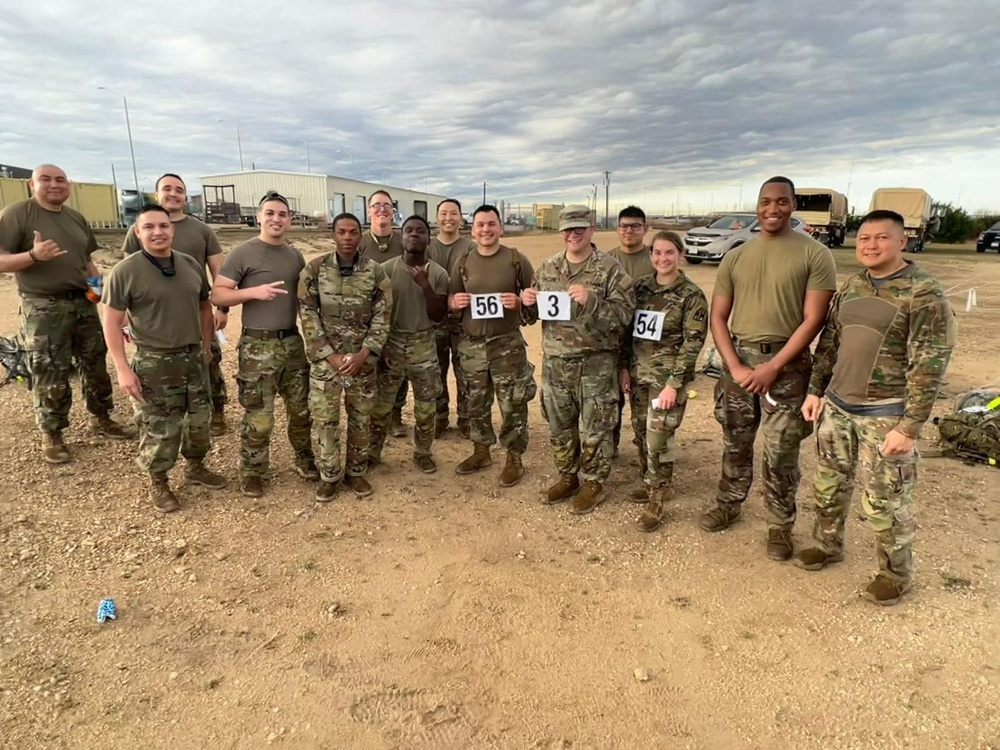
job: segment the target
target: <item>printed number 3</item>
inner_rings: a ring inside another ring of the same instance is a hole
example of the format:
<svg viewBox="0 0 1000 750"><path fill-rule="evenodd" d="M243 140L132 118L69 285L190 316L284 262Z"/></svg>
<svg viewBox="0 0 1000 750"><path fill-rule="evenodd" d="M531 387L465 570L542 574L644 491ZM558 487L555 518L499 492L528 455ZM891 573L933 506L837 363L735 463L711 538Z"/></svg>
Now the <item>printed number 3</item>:
<svg viewBox="0 0 1000 750"><path fill-rule="evenodd" d="M553 294L549 299L550 309L550 316L554 317L558 317L559 313L559 298Z"/></svg>

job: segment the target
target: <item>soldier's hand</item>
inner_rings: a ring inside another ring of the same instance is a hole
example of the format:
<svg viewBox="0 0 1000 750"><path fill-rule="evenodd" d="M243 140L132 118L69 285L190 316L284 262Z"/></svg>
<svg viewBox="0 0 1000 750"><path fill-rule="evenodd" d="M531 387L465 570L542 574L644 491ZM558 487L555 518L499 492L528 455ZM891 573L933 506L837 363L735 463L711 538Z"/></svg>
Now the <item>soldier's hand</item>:
<svg viewBox="0 0 1000 750"><path fill-rule="evenodd" d="M758 365L751 369L748 367L749 373L742 381L738 381L741 387L752 393L763 395L767 392L779 374L777 369L772 366L769 361Z"/></svg>
<svg viewBox="0 0 1000 750"><path fill-rule="evenodd" d="M905 435L894 428L888 432L880 446L880 452L883 457L890 457L908 454L913 451L915 439Z"/></svg>
<svg viewBox="0 0 1000 750"><path fill-rule="evenodd" d="M118 370L116 374L119 386L127 395L139 401L143 401L140 380L134 371L129 368Z"/></svg>
<svg viewBox="0 0 1000 750"><path fill-rule="evenodd" d="M823 406L823 398L813 395L807 395L802 407L801 412L805 420L809 422L815 422L819 419Z"/></svg>
<svg viewBox="0 0 1000 750"><path fill-rule="evenodd" d="M516 309L519 303L519 299L517 295L513 293L501 293L500 296L502 305L506 309Z"/></svg>
<svg viewBox="0 0 1000 750"><path fill-rule="evenodd" d="M66 251L61 250L58 244L52 240L43 240L40 233L34 230L34 237L32 251L33 256L38 261L45 262L66 254Z"/></svg>
<svg viewBox="0 0 1000 750"><path fill-rule="evenodd" d="M324 360L336 371L340 371L343 365L343 361L344 357L340 354L335 353L327 356Z"/></svg>
<svg viewBox="0 0 1000 750"><path fill-rule="evenodd" d="M657 407L661 410L666 410L672 408L676 405L678 392L675 388L668 386L664 386L659 395L657 401Z"/></svg>
<svg viewBox="0 0 1000 750"><path fill-rule="evenodd" d="M203 347L203 359L206 364L210 364L213 359L213 354L210 344Z"/></svg>
<svg viewBox="0 0 1000 750"><path fill-rule="evenodd" d="M455 310L462 310L468 307L471 303L471 295L467 293L457 293L451 296L451 307Z"/></svg>
<svg viewBox="0 0 1000 750"><path fill-rule="evenodd" d="M358 374L364 365L370 353L367 348L362 347L358 352L343 356L343 363L339 370L343 375L352 376Z"/></svg>
<svg viewBox="0 0 1000 750"><path fill-rule="evenodd" d="M403 266L419 286L424 287L429 284L428 277L428 272L429 264L425 264L424 266L409 266L404 263Z"/></svg>
<svg viewBox="0 0 1000 750"><path fill-rule="evenodd" d="M569 285L567 291L571 299L576 302L581 306L585 306L589 298L589 294L587 289L585 286L578 284Z"/></svg>
<svg viewBox="0 0 1000 750"><path fill-rule="evenodd" d="M626 394L630 394L632 386L630 373L628 369L624 368L620 369L619 382L621 391Z"/></svg>
<svg viewBox="0 0 1000 750"><path fill-rule="evenodd" d="M216 308L213 313L214 323L214 330L217 331L225 329L228 322L228 313L223 312Z"/></svg>
<svg viewBox="0 0 1000 750"><path fill-rule="evenodd" d="M265 301L270 301L274 299L279 295L287 295L288 291L281 288L284 284L284 281L277 281L254 287L252 287L254 299Z"/></svg>
<svg viewBox="0 0 1000 750"><path fill-rule="evenodd" d="M526 306L534 306L537 301L537 290L533 288L529 287L522 290L521 297L522 304Z"/></svg>

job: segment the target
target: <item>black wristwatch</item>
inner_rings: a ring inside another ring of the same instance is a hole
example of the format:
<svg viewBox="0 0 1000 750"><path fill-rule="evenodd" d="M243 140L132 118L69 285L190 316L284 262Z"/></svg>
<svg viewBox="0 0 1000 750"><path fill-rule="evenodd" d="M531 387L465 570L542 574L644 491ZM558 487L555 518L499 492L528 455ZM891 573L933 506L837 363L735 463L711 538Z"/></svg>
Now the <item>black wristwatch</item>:
<svg viewBox="0 0 1000 750"><path fill-rule="evenodd" d="M227 306L218 306L216 309L220 312L227 314L230 312L230 308Z"/></svg>

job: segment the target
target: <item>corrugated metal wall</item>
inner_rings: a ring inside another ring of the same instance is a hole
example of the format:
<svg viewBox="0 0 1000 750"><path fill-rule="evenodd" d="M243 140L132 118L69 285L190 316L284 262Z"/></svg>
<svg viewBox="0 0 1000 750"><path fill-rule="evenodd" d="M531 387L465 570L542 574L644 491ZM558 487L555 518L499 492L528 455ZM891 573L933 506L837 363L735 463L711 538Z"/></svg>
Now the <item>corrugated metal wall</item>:
<svg viewBox="0 0 1000 750"><path fill-rule="evenodd" d="M326 177L322 175L315 175L266 171L247 172L202 176L201 181L206 202L213 201L213 191L208 187L230 185L234 186L236 201L243 207L255 210L261 198L270 190L275 190L290 200L297 212L309 216L318 215L325 218L327 213Z"/></svg>

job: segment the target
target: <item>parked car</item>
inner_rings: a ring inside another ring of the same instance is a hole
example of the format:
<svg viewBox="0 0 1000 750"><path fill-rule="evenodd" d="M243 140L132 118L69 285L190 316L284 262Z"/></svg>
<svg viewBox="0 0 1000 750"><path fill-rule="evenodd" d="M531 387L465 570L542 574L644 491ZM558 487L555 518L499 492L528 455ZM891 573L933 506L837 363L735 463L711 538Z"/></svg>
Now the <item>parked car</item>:
<svg viewBox="0 0 1000 750"><path fill-rule="evenodd" d="M734 213L725 215L703 227L695 227L688 231L685 239L686 251L702 248L731 233L749 227L756 219L756 215L752 213Z"/></svg>
<svg viewBox="0 0 1000 750"><path fill-rule="evenodd" d="M1000 222L998 222L982 232L977 240L976 251L981 253L993 250L1000 253Z"/></svg>
<svg viewBox="0 0 1000 750"><path fill-rule="evenodd" d="M694 266L704 261L709 262L720 262L726 253L754 238L760 231L760 224L758 220L754 219L753 223L746 228L731 232L726 236L702 247L686 249L685 259ZM792 229L808 235L812 235L812 227L799 217L793 214L791 221Z"/></svg>

